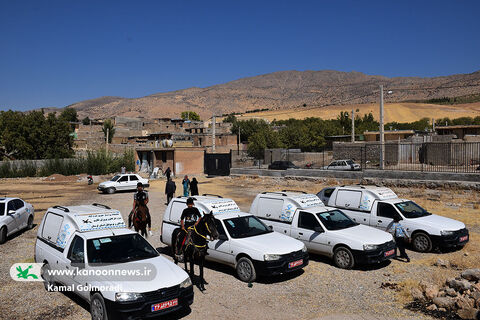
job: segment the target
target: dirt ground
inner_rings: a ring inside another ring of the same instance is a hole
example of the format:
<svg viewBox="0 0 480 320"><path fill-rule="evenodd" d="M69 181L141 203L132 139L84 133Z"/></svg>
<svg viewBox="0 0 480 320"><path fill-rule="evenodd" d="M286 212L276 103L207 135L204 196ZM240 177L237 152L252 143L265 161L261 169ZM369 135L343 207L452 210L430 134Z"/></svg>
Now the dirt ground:
<svg viewBox="0 0 480 320"><path fill-rule="evenodd" d="M215 263L206 263L205 278L208 283L206 291L202 293L195 288L195 301L189 312L173 315L167 318L183 316L187 319L221 318L226 319L285 319L289 318L310 319L432 319L427 316L407 310L403 307L410 298L410 288L418 285L421 280L438 283L468 267L480 267L480 221L479 217L480 193L469 190L435 190L420 188L394 188L399 196L412 199L432 212L464 221L470 231L471 240L463 250L446 253L432 253L424 254L408 251L413 261L409 264L395 260L381 265L344 270L334 267L331 261L321 256L311 255L311 262L302 272L273 278L260 279L250 288L235 277L234 269ZM96 186L102 177L97 177L94 185L88 186L84 179L79 183L77 177L66 179L57 176L56 179L0 179L0 194L20 197L35 206L35 228L10 237L6 243L0 246L0 319L89 319L88 305L73 296L60 293L47 293L40 282L16 282L8 276L11 265L18 262L33 262L34 247L38 226L47 208L54 205L75 205L99 202L120 210L125 219L131 209L133 194L124 192L111 195L97 193ZM248 211L253 199L258 192L286 189L294 189L315 193L326 186L353 182L332 180L315 182L272 178L227 177L209 178L198 176L200 193L217 194L234 199L243 211ZM165 207L164 180L152 181L149 189L153 236L148 239L164 255L169 250L160 242L161 220ZM432 265L439 258L450 261L451 268L443 268ZM177 194L180 194L180 179L176 179ZM387 282L393 289L383 288Z"/></svg>

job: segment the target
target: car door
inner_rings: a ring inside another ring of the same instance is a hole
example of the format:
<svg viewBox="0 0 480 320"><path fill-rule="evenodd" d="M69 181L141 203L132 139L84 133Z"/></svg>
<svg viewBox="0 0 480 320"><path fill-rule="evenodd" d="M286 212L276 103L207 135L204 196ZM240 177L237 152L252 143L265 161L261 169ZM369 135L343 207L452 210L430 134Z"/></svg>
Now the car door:
<svg viewBox="0 0 480 320"><path fill-rule="evenodd" d="M375 217L372 216L373 221L371 221L371 225L375 227L381 229L385 231L388 226L393 220L393 218L397 215L399 215L397 211L392 204L383 202L378 202L377 205L377 216Z"/></svg>
<svg viewBox="0 0 480 320"><path fill-rule="evenodd" d="M135 175L129 175L129 184L128 188L131 190L135 190L137 186L137 184L139 181L138 177Z"/></svg>
<svg viewBox="0 0 480 320"><path fill-rule="evenodd" d="M66 285L72 285L76 287L81 284L80 280L81 276L77 274L78 268L85 268L85 248L84 239L77 234L73 238L70 243L68 250L69 251L65 250L62 256L58 266L59 270L65 270L70 273L63 276L62 275L60 281Z"/></svg>
<svg viewBox="0 0 480 320"><path fill-rule="evenodd" d="M233 254L231 251L231 242L230 244L231 239L226 232L222 222L216 218L215 221L216 227L220 237L222 235L228 239L226 240L220 240L220 239L208 242L208 253L207 258L218 262L226 263L234 265L235 261Z"/></svg>
<svg viewBox="0 0 480 320"><path fill-rule="evenodd" d="M307 247L311 251L318 253L324 254L328 253L328 242L327 236L325 230L321 225L317 218L314 214L308 212L300 211L298 215L297 223L293 223L291 236L303 242Z"/></svg>
<svg viewBox="0 0 480 320"><path fill-rule="evenodd" d="M128 175L124 175L119 178L116 183L116 189L119 190L127 190L129 187L129 182Z"/></svg>
<svg viewBox="0 0 480 320"><path fill-rule="evenodd" d="M25 204L22 200L18 199L14 199L13 201L16 209L16 214L17 214L19 218L18 225L19 225L18 228L21 229L25 228L27 225L28 217L28 213L27 213Z"/></svg>
<svg viewBox="0 0 480 320"><path fill-rule="evenodd" d="M11 200L7 202L6 219L7 233L8 235L12 233L17 231L19 229L20 219L19 215L17 214L14 200Z"/></svg>

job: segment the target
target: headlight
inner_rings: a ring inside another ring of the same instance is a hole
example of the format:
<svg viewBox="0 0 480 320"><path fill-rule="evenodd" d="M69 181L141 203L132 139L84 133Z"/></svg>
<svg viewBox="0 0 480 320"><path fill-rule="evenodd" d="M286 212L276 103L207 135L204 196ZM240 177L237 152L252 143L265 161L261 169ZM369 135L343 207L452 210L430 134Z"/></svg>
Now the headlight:
<svg viewBox="0 0 480 320"><path fill-rule="evenodd" d="M182 282L180 285L180 288L187 288L193 285L192 284L190 277L189 279L189 277L187 278L183 281Z"/></svg>
<svg viewBox="0 0 480 320"><path fill-rule="evenodd" d="M363 244L363 248L365 251L374 250L378 248L378 245L368 244L364 245Z"/></svg>
<svg viewBox="0 0 480 320"><path fill-rule="evenodd" d="M281 256L276 254L265 254L264 256L264 260L267 261L272 261L279 260Z"/></svg>
<svg viewBox="0 0 480 320"><path fill-rule="evenodd" d="M307 247L304 245L302 249L302 252L307 252Z"/></svg>
<svg viewBox="0 0 480 320"><path fill-rule="evenodd" d="M448 231L444 230L446 231L440 231L441 236L450 236L454 234L454 231Z"/></svg>
<svg viewBox="0 0 480 320"><path fill-rule="evenodd" d="M116 293L115 296L115 300L119 302L123 302L134 301L138 300L143 299L143 295L139 293Z"/></svg>

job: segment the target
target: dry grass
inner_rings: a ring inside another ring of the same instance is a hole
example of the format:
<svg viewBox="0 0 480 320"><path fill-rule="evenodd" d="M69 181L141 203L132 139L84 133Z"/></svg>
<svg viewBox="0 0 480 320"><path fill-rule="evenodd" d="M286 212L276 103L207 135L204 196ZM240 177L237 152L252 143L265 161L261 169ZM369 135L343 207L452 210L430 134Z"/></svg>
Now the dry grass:
<svg viewBox="0 0 480 320"><path fill-rule="evenodd" d="M456 118L467 116L474 117L478 115L480 111L480 103L476 103L457 105L441 105L417 103L389 103L385 105L385 121L390 122L394 121L401 122L412 122L425 117L431 119L433 114L436 119L445 117ZM359 110L357 114L362 116L371 112L376 118L379 112L378 104L358 104L354 105L342 105L313 108L302 108L286 110L276 110L252 113L245 114L237 116L241 119L262 118L271 121L274 119L281 120L290 118L303 119L309 117L319 117L323 119L335 119L341 111L346 111L351 112L352 108L355 110Z"/></svg>

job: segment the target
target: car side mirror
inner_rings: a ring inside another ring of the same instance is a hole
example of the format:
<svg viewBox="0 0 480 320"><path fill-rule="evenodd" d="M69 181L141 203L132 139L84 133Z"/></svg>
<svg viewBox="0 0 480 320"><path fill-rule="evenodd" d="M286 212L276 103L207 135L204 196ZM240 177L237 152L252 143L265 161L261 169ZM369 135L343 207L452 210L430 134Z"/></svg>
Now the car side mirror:
<svg viewBox="0 0 480 320"><path fill-rule="evenodd" d="M218 236L218 240L225 241L229 240L228 239L228 238L225 234L221 234Z"/></svg>
<svg viewBox="0 0 480 320"><path fill-rule="evenodd" d="M322 227L318 226L314 228L314 231L319 233L323 233L324 231Z"/></svg>
<svg viewBox="0 0 480 320"><path fill-rule="evenodd" d="M272 231L273 231L273 226L271 225L267 227Z"/></svg>
<svg viewBox="0 0 480 320"><path fill-rule="evenodd" d="M399 221L404 219L399 215L397 215L396 218L398 218Z"/></svg>
<svg viewBox="0 0 480 320"><path fill-rule="evenodd" d="M16 213L16 211L14 210L8 210L8 213L6 214L11 215Z"/></svg>

